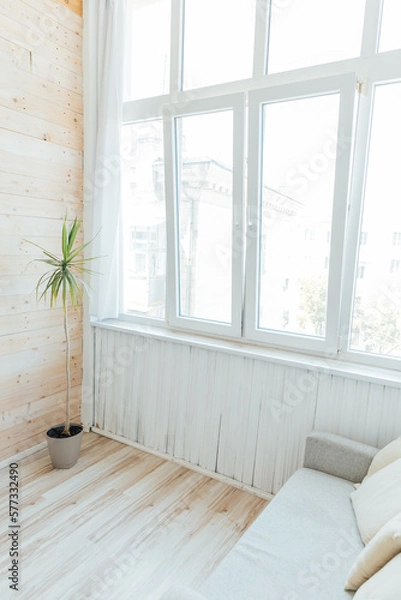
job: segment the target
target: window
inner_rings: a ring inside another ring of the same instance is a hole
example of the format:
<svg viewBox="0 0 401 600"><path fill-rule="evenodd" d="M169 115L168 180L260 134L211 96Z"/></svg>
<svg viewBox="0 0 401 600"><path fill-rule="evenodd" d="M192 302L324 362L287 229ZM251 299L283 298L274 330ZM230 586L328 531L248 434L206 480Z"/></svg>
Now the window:
<svg viewBox="0 0 401 600"><path fill-rule="evenodd" d="M355 287L355 293L360 299L358 304L354 303L353 320L353 331L358 330L359 344L353 338L350 349L371 354L384 354L392 356L401 356L400 334L401 316L401 280L394 275L399 271L400 260L391 258L392 245L398 242L398 236L394 234L393 225L401 220L400 204L397 199L401 196L401 184L396 167L401 159L401 116L399 110L401 99L401 83L378 83L373 88L371 103L372 109L369 115L370 137L366 159L367 173L364 187L362 229L369 229L376 251L368 254L359 251L359 260L357 268L358 280Z"/></svg>
<svg viewBox="0 0 401 600"><path fill-rule="evenodd" d="M311 245L316 243L316 231L326 231L331 219L333 205L336 163L335 152L329 159L321 153L322 138L329 132L336 139L339 114L340 94L322 89L314 94L311 88L304 97L293 98L299 95L299 91L294 87L291 100L285 97L268 102L269 92L255 92L250 95L250 110L254 128L249 134L255 139L260 136L260 144L253 144L249 158L249 180L259 182L256 200L254 190L248 195L255 198L254 211L258 215L256 240L266 239L265 245L256 244L248 264L248 273L253 272L254 288L258 287L255 311L255 322L249 323L248 335L261 340L264 331L278 332L287 331L312 337L324 337L326 330L328 275L322 266L320 252L311 254ZM283 275L294 282L291 297L282 294L282 281ZM282 314L283 306L287 309L291 308L291 318L283 324ZM261 146L261 160L252 151ZM264 265L264 269L254 273L257 264ZM249 299L253 291L249 289Z"/></svg>
<svg viewBox="0 0 401 600"><path fill-rule="evenodd" d="M233 111L218 112L180 117L175 120L175 133L178 152L178 203L179 269L179 315L227 323L232 321L231 291L232 287L232 222L233 200L232 196L233 150Z"/></svg>
<svg viewBox="0 0 401 600"><path fill-rule="evenodd" d="M360 54L365 7L365 0L336 0L336 2L322 2L322 0L299 0L283 2L271 2L268 61L268 73L275 73L357 56Z"/></svg>
<svg viewBox="0 0 401 600"><path fill-rule="evenodd" d="M127 61L126 93L127 100L156 96L167 93L169 88L170 68L170 38L171 0L130 0L129 4L131 16L131 29L128 46L130 50ZM142 60L145 55L147 60Z"/></svg>
<svg viewBox="0 0 401 600"><path fill-rule="evenodd" d="M332 4L314 0L279 2L272 0L129 0L132 7L131 47L127 61L126 100L124 104L123 241L121 316L176 329L392 368L401 363L401 299L400 264L401 230L399 165L401 161L401 48L398 22L400 2L389 0L340 0Z"/></svg>
<svg viewBox="0 0 401 600"><path fill-rule="evenodd" d="M399 0L384 0L383 5L383 9L380 38L380 44L379 48L381 52L397 49L401 48L401 30L400 26L401 20L401 4Z"/></svg>
<svg viewBox="0 0 401 600"><path fill-rule="evenodd" d="M136 313L157 318L165 318L166 249L166 216L164 186L163 144L162 125L160 119L123 126L123 153L124 158L123 181L123 236L124 242L123 291L122 296L123 300L122 311L128 313Z"/></svg>
<svg viewBox="0 0 401 600"><path fill-rule="evenodd" d="M190 89L252 77L255 21L256 11L256 0L201 0L185 0L184 42L183 61L183 89Z"/></svg>

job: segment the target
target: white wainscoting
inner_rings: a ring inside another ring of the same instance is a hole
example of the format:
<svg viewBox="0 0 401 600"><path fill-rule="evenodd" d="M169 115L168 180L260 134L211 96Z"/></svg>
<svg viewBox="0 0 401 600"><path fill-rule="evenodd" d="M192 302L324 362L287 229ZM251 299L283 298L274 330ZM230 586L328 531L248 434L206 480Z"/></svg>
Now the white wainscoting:
<svg viewBox="0 0 401 600"><path fill-rule="evenodd" d="M315 429L337 433L380 447L401 433L401 388L393 381L386 385L367 379L357 379L355 374L344 376L313 367L282 364L265 359L177 340L164 339L139 333L94 327L94 355L95 399L93 424L100 429L176 458L182 459L209 471L218 473L264 492L275 493L302 462L306 435Z"/></svg>

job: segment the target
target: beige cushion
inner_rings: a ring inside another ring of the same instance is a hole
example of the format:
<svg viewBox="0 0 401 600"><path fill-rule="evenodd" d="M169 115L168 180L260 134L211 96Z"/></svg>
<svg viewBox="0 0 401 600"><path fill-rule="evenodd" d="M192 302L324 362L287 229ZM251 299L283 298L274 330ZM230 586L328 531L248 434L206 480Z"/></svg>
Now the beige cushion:
<svg viewBox="0 0 401 600"><path fill-rule="evenodd" d="M401 436L391 442L378 452L374 457L370 466L367 474L365 478L367 478L396 460L401 458Z"/></svg>
<svg viewBox="0 0 401 600"><path fill-rule="evenodd" d="M401 512L383 526L362 551L356 560L350 571L345 587L346 590L356 590L367 580L386 564L390 560L401 551Z"/></svg>
<svg viewBox="0 0 401 600"><path fill-rule="evenodd" d="M354 596L354 600L400 600L401 596L401 553L399 553L390 561L361 586Z"/></svg>
<svg viewBox="0 0 401 600"><path fill-rule="evenodd" d="M401 459L398 459L369 477L356 491L351 494L351 498L360 534L364 543L367 544L380 529L386 523L401 511Z"/></svg>

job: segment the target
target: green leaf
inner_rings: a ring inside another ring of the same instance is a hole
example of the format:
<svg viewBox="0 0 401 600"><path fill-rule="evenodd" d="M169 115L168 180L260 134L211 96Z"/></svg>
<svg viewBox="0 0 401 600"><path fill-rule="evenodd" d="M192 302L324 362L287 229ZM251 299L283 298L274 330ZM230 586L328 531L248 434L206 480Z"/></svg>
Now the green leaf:
<svg viewBox="0 0 401 600"><path fill-rule="evenodd" d="M75 218L70 230L68 238L68 246L69 250L71 250L75 241L77 235L81 224L81 220L78 221L77 218Z"/></svg>
<svg viewBox="0 0 401 600"><path fill-rule="evenodd" d="M68 245L67 225L66 224L66 216L65 218L62 227L62 254L64 258L65 259L67 255Z"/></svg>

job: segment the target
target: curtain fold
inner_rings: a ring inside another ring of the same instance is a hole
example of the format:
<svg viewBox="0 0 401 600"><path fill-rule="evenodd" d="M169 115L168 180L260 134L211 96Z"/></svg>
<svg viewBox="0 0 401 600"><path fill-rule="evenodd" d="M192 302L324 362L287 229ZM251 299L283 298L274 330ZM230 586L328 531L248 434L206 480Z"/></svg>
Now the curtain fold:
<svg viewBox="0 0 401 600"><path fill-rule="evenodd" d="M90 306L90 315L100 320L117 317L119 309L119 265L120 243L121 151L121 133L124 83L124 66L127 14L127 0L88 0L86 4L87 35L86 48L86 71L84 82L86 97L85 109L86 113L85 122L85 154L90 153L85 158L85 214L91 225L85 229L89 236L96 237L90 248L90 254L99 258L93 261L92 269L101 274L91 277L92 292Z"/></svg>

